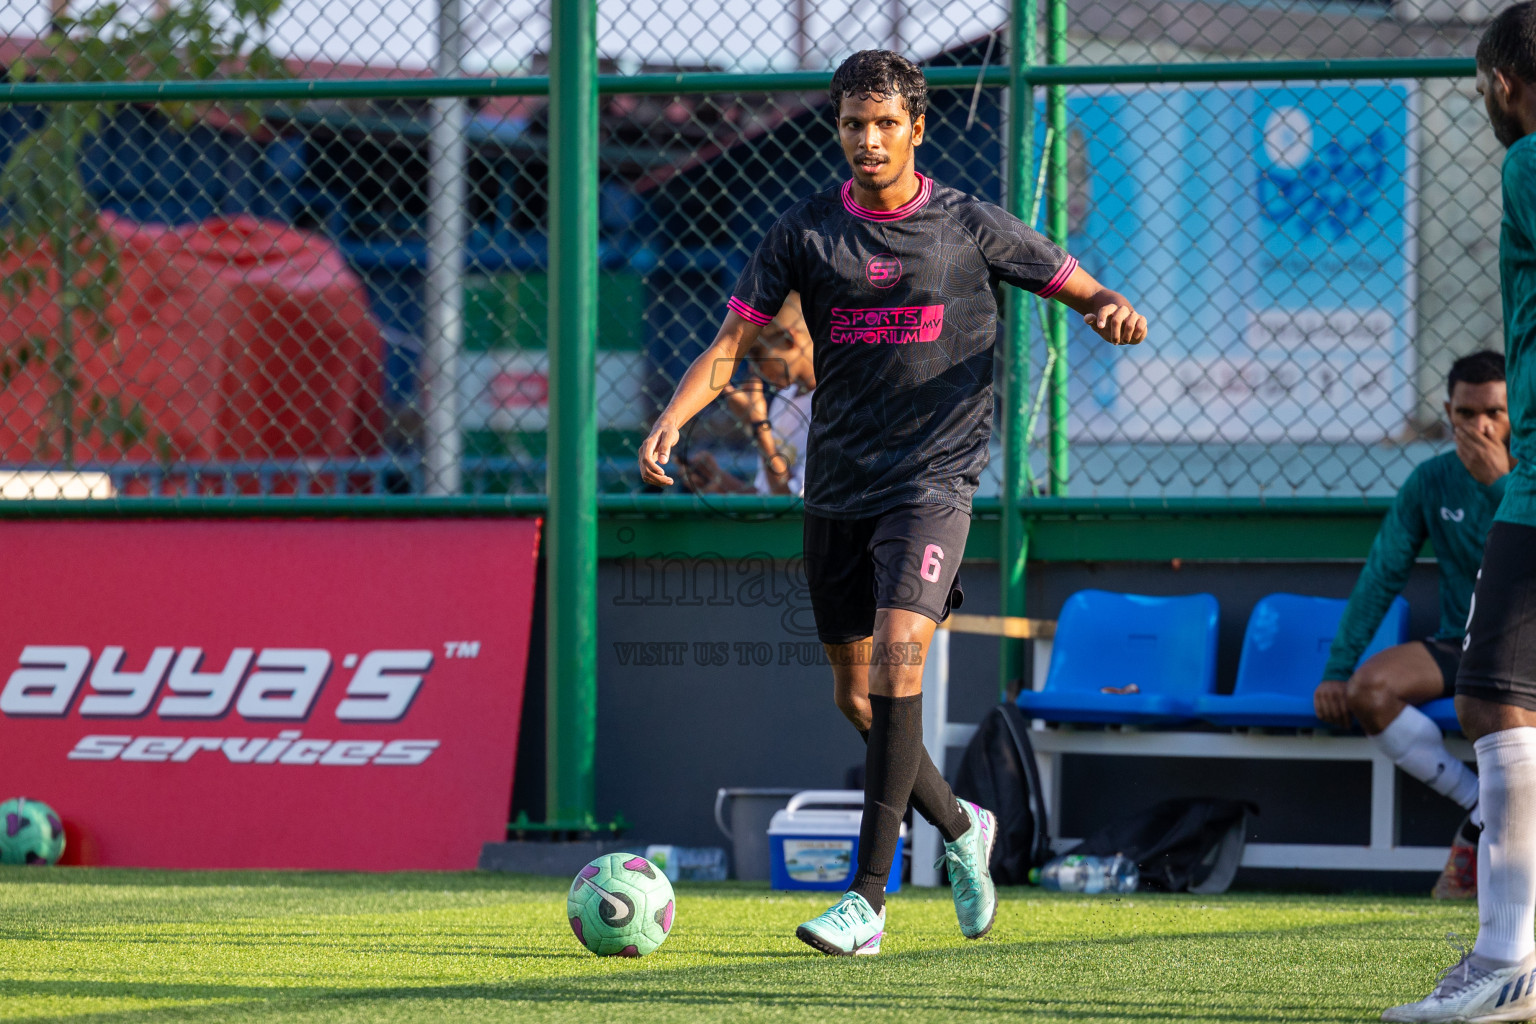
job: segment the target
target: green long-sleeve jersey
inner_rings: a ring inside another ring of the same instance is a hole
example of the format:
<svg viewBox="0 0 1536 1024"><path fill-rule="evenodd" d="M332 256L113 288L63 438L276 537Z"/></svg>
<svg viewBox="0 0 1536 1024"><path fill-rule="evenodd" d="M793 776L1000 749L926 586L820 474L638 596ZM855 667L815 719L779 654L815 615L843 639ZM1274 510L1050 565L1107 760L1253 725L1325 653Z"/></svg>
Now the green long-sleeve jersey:
<svg viewBox="0 0 1536 1024"><path fill-rule="evenodd" d="M1474 585L1481 563L1485 541L1502 497L1508 476L1486 486L1473 478L1453 450L1420 463L1402 486L1374 541L1364 568L1352 592L1332 645L1324 675L1326 679L1347 680L1379 627L1391 603L1404 587L1414 562L1427 539L1432 543L1439 567L1440 622L1436 637L1457 640L1463 635Z"/></svg>
<svg viewBox="0 0 1536 1024"><path fill-rule="evenodd" d="M1509 417L1512 429L1511 452L1518 462L1510 475L1506 495L1497 516L1498 520L1536 527L1536 135L1528 135L1515 142L1507 151L1502 170L1503 214L1500 243L1500 275L1507 367Z"/></svg>

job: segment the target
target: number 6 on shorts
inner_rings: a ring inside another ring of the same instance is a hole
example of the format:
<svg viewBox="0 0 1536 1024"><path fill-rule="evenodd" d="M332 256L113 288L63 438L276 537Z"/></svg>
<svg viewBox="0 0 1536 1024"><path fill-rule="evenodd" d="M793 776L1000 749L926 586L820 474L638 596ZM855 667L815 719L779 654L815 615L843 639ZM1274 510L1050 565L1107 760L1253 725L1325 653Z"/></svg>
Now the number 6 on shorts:
<svg viewBox="0 0 1536 1024"><path fill-rule="evenodd" d="M924 551L920 572L921 577L930 582L937 582L940 576L941 568L941 561L944 556L943 549L936 544L929 543Z"/></svg>

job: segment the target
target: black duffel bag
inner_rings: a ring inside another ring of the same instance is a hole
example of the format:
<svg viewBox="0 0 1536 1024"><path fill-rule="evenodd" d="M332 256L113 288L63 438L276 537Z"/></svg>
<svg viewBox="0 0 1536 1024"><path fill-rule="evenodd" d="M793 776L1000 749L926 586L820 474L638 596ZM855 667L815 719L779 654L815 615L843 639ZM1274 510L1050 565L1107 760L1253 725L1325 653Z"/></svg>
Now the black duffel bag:
<svg viewBox="0 0 1536 1024"><path fill-rule="evenodd" d="M1249 817L1258 811L1248 802L1217 799L1170 799L1107 825L1084 840L1070 853L1099 856L1121 854L1137 862L1143 888L1165 891L1213 894L1224 892L1231 883L1241 861Z"/></svg>
<svg viewBox="0 0 1536 1024"><path fill-rule="evenodd" d="M998 818L998 836L990 862L991 876L998 885L1026 885L1030 870L1043 864L1051 856L1046 812L1038 768L1028 737L1028 722L1018 707L1010 702L997 705L983 719L965 751L951 786L957 796L991 810Z"/></svg>

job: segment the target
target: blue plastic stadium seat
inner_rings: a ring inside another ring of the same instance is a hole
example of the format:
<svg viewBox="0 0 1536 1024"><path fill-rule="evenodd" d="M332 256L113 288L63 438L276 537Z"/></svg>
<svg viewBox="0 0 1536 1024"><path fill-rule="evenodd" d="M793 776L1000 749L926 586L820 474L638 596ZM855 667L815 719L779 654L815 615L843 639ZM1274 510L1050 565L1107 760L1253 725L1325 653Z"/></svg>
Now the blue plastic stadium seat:
<svg viewBox="0 0 1536 1024"><path fill-rule="evenodd" d="M1152 597L1085 589L1069 596L1060 613L1048 676L1042 690L1020 693L1017 703L1028 716L1056 722L1119 724L1147 724L1191 719L1196 697L1214 692L1218 602L1210 593L1171 597ZM1106 694L1101 689L1135 685L1138 693Z"/></svg>
<svg viewBox="0 0 1536 1024"><path fill-rule="evenodd" d="M1256 604L1248 621L1233 694L1204 696L1197 704L1198 717L1214 724L1228 726L1326 728L1325 724L1314 715L1313 693L1322 679L1330 647L1347 602L1343 600L1280 593L1267 596ZM1362 662L1383 649L1403 643L1407 636L1408 604L1400 596L1394 600L1365 653Z"/></svg>

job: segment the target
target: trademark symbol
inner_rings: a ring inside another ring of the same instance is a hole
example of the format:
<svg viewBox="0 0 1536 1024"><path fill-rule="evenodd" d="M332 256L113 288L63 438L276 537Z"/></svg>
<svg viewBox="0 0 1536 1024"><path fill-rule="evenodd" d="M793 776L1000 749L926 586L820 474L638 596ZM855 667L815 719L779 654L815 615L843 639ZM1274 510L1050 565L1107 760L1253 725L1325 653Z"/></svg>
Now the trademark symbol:
<svg viewBox="0 0 1536 1024"><path fill-rule="evenodd" d="M444 643L445 657L449 659L472 659L477 658L480 651L480 641L450 641Z"/></svg>

